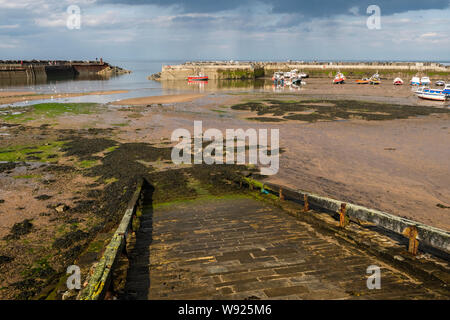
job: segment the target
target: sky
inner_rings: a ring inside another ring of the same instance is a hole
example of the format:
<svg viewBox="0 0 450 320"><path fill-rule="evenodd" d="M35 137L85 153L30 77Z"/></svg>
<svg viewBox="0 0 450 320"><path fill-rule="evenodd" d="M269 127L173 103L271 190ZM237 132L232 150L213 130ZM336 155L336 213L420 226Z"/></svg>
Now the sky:
<svg viewBox="0 0 450 320"><path fill-rule="evenodd" d="M224 1L200 0L0 0L0 60L11 59L94 59L101 56L105 59L166 60L378 60L422 61L450 61L450 0L323 0L319 1L291 0L230 0ZM379 24L375 25L377 11L367 9L374 5L380 9ZM79 20L77 10L68 12L68 8L75 5L79 10Z"/></svg>

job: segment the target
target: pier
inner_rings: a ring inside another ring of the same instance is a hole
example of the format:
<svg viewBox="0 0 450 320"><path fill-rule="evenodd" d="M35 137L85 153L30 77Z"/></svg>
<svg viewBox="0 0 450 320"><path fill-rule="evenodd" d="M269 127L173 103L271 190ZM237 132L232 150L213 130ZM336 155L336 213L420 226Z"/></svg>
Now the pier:
<svg viewBox="0 0 450 320"><path fill-rule="evenodd" d="M14 60L0 61L0 82L8 84L32 83L39 82L43 82L50 79L73 78L77 76L106 75L110 74L125 73L130 72L117 67L112 66L101 59L96 61L73 61L57 60L53 61L47 60L36 60L26 61Z"/></svg>

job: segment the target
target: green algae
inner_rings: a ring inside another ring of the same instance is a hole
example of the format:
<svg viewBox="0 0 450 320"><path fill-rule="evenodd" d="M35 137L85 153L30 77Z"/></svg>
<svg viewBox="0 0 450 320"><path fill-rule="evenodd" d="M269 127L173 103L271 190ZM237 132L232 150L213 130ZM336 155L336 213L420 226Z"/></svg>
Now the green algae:
<svg viewBox="0 0 450 320"><path fill-rule="evenodd" d="M4 110L0 115L0 119L5 121L17 123L21 123L32 120L41 119L54 118L66 114L90 114L95 112L95 108L99 106L99 104L93 103L43 103L25 107L12 107Z"/></svg>
<svg viewBox="0 0 450 320"><path fill-rule="evenodd" d="M4 148L0 148L0 161L15 162L21 161L42 162L56 162L60 154L60 148L66 143L63 141L52 141L54 142L49 142L39 145L20 145L12 146Z"/></svg>

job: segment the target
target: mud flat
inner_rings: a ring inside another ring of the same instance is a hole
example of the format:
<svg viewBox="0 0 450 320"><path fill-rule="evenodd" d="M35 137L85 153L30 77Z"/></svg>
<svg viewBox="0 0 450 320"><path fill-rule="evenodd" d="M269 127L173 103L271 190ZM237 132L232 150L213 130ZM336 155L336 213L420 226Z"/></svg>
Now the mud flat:
<svg viewBox="0 0 450 320"><path fill-rule="evenodd" d="M200 98L204 97L204 94L180 94L176 95L155 96L136 98L126 99L114 102L111 104L118 105L134 105L138 106L140 105L163 104L179 103L186 102L190 102Z"/></svg>

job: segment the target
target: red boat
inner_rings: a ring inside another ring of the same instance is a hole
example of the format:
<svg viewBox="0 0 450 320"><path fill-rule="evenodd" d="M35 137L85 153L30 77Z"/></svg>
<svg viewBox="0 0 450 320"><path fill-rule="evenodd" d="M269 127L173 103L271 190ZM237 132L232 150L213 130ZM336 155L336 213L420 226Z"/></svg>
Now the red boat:
<svg viewBox="0 0 450 320"><path fill-rule="evenodd" d="M340 72L338 72L335 77L333 81L334 84L344 84L346 79L346 77Z"/></svg>
<svg viewBox="0 0 450 320"><path fill-rule="evenodd" d="M200 75L196 76L188 76L188 80L189 82L194 81L208 81L208 76Z"/></svg>

